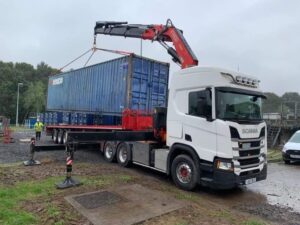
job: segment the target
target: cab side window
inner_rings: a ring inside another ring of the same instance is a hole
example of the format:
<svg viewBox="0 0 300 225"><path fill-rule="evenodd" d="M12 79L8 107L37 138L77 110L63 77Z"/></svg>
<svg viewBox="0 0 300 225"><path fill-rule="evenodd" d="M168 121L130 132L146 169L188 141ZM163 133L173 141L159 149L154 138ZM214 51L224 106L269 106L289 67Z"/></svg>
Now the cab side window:
<svg viewBox="0 0 300 225"><path fill-rule="evenodd" d="M211 90L209 89L205 89L207 90L204 90L192 92L189 93L189 100L188 104L189 106L189 110L188 114L191 115L200 117L204 117L206 118L211 117L212 110L211 97Z"/></svg>

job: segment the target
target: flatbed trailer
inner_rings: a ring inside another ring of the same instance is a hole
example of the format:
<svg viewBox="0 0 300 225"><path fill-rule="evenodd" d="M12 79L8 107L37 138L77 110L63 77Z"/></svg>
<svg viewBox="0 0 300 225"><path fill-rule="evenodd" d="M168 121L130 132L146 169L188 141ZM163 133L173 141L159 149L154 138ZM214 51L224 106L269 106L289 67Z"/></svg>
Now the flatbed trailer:
<svg viewBox="0 0 300 225"><path fill-rule="evenodd" d="M92 143L99 142L104 138L104 140L126 140L130 141L135 140L155 140L154 136L155 132L159 136L159 130L166 130L166 120L165 122L166 115L166 111L162 108L157 107L155 114L134 110L125 109L122 114L121 125L69 125L65 124L51 125L46 125L46 134L51 137L55 144L70 144L70 142L75 143ZM69 139L67 134L71 134L72 132L72 137L69 135ZM154 120L157 125L152 124ZM163 119L159 118L163 115Z"/></svg>

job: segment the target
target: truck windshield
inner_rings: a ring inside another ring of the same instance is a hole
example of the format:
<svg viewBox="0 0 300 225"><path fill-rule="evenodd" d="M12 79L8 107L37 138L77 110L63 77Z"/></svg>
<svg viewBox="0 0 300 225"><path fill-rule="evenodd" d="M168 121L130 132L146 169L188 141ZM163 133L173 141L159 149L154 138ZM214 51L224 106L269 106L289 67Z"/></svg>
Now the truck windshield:
<svg viewBox="0 0 300 225"><path fill-rule="evenodd" d="M262 101L261 100L263 96L256 92L244 91L242 89L224 88L216 88L216 117L220 119L226 120L239 121L262 121L261 106Z"/></svg>

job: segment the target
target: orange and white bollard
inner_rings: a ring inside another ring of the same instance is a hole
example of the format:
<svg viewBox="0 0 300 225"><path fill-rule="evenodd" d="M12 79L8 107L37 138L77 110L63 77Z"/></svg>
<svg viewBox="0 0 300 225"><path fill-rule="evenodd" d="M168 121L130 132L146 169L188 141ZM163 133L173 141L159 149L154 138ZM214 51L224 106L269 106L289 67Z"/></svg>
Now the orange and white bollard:
<svg viewBox="0 0 300 225"><path fill-rule="evenodd" d="M73 154L69 154L72 156L67 156L66 161L66 176L65 180L55 186L59 189L63 189L67 188L81 185L82 184L78 181L72 178L72 168L73 158Z"/></svg>

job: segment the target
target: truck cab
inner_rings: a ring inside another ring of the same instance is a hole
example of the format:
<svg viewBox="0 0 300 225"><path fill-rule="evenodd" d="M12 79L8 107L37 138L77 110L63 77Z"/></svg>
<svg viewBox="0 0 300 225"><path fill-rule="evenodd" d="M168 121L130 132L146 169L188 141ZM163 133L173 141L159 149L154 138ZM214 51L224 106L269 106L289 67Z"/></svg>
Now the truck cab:
<svg viewBox="0 0 300 225"><path fill-rule="evenodd" d="M189 189L197 183L210 187L222 189L232 188L241 184L249 184L266 178L267 166L266 124L262 118L261 107L263 95L259 88L259 81L255 78L241 73L213 67L192 67L180 71L171 75L169 86L169 96L167 118L167 145L171 151L168 153L169 171L177 185L185 189Z"/></svg>

